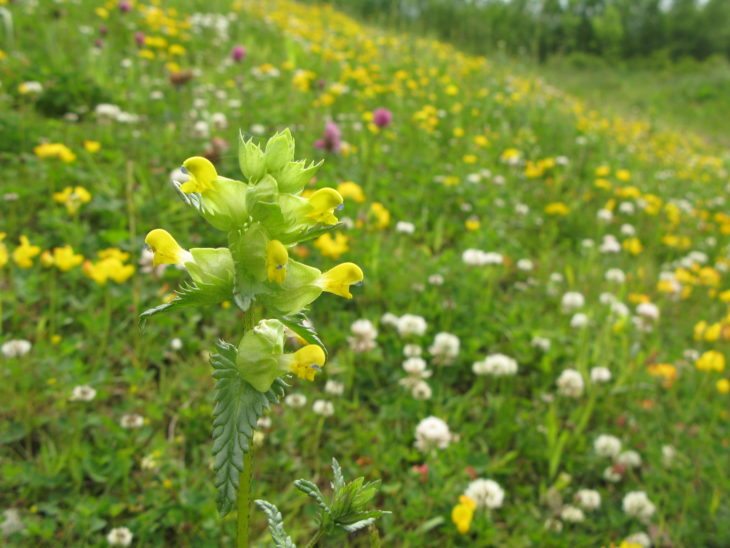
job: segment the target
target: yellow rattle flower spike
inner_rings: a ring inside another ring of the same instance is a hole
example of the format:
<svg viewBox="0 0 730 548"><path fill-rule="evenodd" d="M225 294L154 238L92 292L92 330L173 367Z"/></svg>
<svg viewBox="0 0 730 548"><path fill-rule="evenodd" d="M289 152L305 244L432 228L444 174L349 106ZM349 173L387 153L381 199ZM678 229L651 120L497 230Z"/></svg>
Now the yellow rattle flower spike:
<svg viewBox="0 0 730 548"><path fill-rule="evenodd" d="M191 253L180 246L171 234L163 229L155 229L148 233L145 239L145 243L151 248L154 254L153 261L153 266L158 266L163 264L182 265L193 260Z"/></svg>
<svg viewBox="0 0 730 548"><path fill-rule="evenodd" d="M183 167L191 178L180 186L180 190L186 193L204 193L214 188L214 183L219 176L214 166L208 159L198 156L186 159L183 163Z"/></svg>

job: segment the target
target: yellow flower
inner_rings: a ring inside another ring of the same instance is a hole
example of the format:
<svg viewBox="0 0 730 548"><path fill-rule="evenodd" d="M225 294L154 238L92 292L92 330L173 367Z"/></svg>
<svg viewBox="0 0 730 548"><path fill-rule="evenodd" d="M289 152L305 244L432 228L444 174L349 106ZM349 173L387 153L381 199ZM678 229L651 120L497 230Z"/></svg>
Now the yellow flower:
<svg viewBox="0 0 730 548"><path fill-rule="evenodd" d="M126 265L116 257L106 257L94 263L86 261L83 266L83 270L85 274L99 285L105 285L110 278L117 283L123 283L132 276L135 270L134 266L130 265Z"/></svg>
<svg viewBox="0 0 730 548"><path fill-rule="evenodd" d="M561 202L553 202L544 207L545 213L549 215L562 216L566 216L570 211L567 205Z"/></svg>
<svg viewBox="0 0 730 548"><path fill-rule="evenodd" d="M476 163L478 159L476 155L472 154L467 154L463 156L462 161L466 164L474 164Z"/></svg>
<svg viewBox="0 0 730 548"><path fill-rule="evenodd" d="M154 229L148 233L145 239L145 243L150 247L154 254L153 259L153 266L165 264L180 265L193 260L190 252L182 248L172 236L170 233L162 229Z"/></svg>
<svg viewBox="0 0 730 548"><path fill-rule="evenodd" d="M76 158L76 156L69 148L62 144L58 143L44 143L33 148L36 156L42 159L47 159L51 158L55 159L59 159L65 163L72 163Z"/></svg>
<svg viewBox="0 0 730 548"><path fill-rule="evenodd" d="M671 364L653 364L646 367L650 375L663 379L663 385L667 388L671 387L677 377L677 370L675 366Z"/></svg>
<svg viewBox="0 0 730 548"><path fill-rule="evenodd" d="M64 204L69 214L73 215L78 211L82 204L90 202L92 197L88 190L81 186L72 187L68 186L63 191L53 193L53 200L58 203Z"/></svg>
<svg viewBox="0 0 730 548"><path fill-rule="evenodd" d="M97 253L98 257L102 259L106 259L111 258L116 259L121 262L126 262L129 258L129 253L123 251L118 248L113 247L102 250Z"/></svg>
<svg viewBox="0 0 730 548"><path fill-rule="evenodd" d="M84 149L88 152L92 154L98 152L101 148L101 143L97 141L89 140L84 140L83 143Z"/></svg>
<svg viewBox="0 0 730 548"><path fill-rule="evenodd" d="M376 223L376 228L381 229L387 228L390 223L390 212L384 207L382 203L378 202L371 203L370 212L371 216L375 217Z"/></svg>
<svg viewBox="0 0 730 548"><path fill-rule="evenodd" d="M350 292L350 285L362 282L364 278L363 271L356 264L348 262L338 265L326 272L322 274L318 284L323 290L343 297L349 299L353 298Z"/></svg>
<svg viewBox="0 0 730 548"><path fill-rule="evenodd" d="M631 178L631 172L625 169L621 169L616 172L616 178L621 181L624 182L628 182Z"/></svg>
<svg viewBox="0 0 730 548"><path fill-rule="evenodd" d="M723 378L725 379L721 379L716 382L716 388L718 392L722 394L726 394L730 393L730 379L729 379Z"/></svg>
<svg viewBox="0 0 730 548"><path fill-rule="evenodd" d="M9 255L8 254L7 247L3 241L6 236L6 232L0 232L0 268L4 267L7 264Z"/></svg>
<svg viewBox="0 0 730 548"><path fill-rule="evenodd" d="M293 360L290 367L291 372L301 379L313 381L316 375L324 365L326 357L322 348L317 345L308 345L296 351L293 355Z"/></svg>
<svg viewBox="0 0 730 548"><path fill-rule="evenodd" d="M66 246L54 248L52 252L53 253L45 251L41 257L42 264L47 267L55 266L61 271L66 272L79 265L83 262L84 258L81 254L75 254L71 245L64 245Z"/></svg>
<svg viewBox="0 0 730 548"><path fill-rule="evenodd" d="M207 158L197 156L189 158L183 162L183 167L190 177L190 179L181 185L180 190L186 193L204 193L214 188L214 183L218 177L217 171L214 166Z"/></svg>
<svg viewBox="0 0 730 548"><path fill-rule="evenodd" d="M329 233L324 234L315 240L314 245L324 256L334 259L338 259L342 255L350 249L348 244L349 238L345 235L338 232L333 236Z"/></svg>
<svg viewBox="0 0 730 548"><path fill-rule="evenodd" d="M350 181L345 181L338 184L337 190L344 199L350 199L358 203L363 203L366 199L363 191L361 187L357 183Z"/></svg>
<svg viewBox="0 0 730 548"><path fill-rule="evenodd" d="M475 217L470 217L470 218L466 220L465 225L466 229L470 231L475 231L479 229L481 225L479 219Z"/></svg>
<svg viewBox="0 0 730 548"><path fill-rule="evenodd" d="M40 247L31 244L26 236L22 235L20 237L20 245L16 247L12 254L14 262L21 268L26 269L31 268L33 264L33 258L38 255L41 251Z"/></svg>
<svg viewBox="0 0 730 548"><path fill-rule="evenodd" d="M343 203L343 197L335 190L331 188L323 188L313 193L308 200L311 210L307 217L314 222L332 225L336 224L338 220L333 211Z"/></svg>
<svg viewBox="0 0 730 548"><path fill-rule="evenodd" d="M703 371L713 371L722 372L725 367L725 358L723 354L717 351L710 350L705 352L699 357L695 363L696 369Z"/></svg>
<svg viewBox="0 0 730 548"><path fill-rule="evenodd" d="M168 49L168 53L172 56L181 56L185 54L186 53L186 49L181 45L177 44L172 44Z"/></svg>
<svg viewBox="0 0 730 548"><path fill-rule="evenodd" d="M288 253L286 248L279 240L272 240L267 243L266 250L266 262L267 276L269 281L280 284L285 281L287 273Z"/></svg>
<svg viewBox="0 0 730 548"><path fill-rule="evenodd" d="M610 173L610 167L605 165L603 165L596 168L595 173L596 177L603 178L607 177Z"/></svg>
<svg viewBox="0 0 730 548"><path fill-rule="evenodd" d="M451 518L460 533L465 534L469 531L476 507L476 503L470 498L464 495L459 498L459 503L452 510Z"/></svg>
<svg viewBox="0 0 730 548"><path fill-rule="evenodd" d="M632 255L636 255L640 254L643 250L643 246L638 238L635 237L625 240L622 244L623 249L627 251Z"/></svg>

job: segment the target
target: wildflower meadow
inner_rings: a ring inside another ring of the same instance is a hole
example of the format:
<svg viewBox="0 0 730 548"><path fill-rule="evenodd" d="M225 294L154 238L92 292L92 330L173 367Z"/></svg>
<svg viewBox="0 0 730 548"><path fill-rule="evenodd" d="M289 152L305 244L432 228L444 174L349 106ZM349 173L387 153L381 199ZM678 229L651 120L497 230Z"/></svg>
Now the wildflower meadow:
<svg viewBox="0 0 730 548"><path fill-rule="evenodd" d="M568 92L554 74L463 43L453 33L386 23L379 4L282 0L0 0L0 546L554 547L730 547L730 181L727 127L701 131L713 114L684 125L677 113L633 109Z"/></svg>

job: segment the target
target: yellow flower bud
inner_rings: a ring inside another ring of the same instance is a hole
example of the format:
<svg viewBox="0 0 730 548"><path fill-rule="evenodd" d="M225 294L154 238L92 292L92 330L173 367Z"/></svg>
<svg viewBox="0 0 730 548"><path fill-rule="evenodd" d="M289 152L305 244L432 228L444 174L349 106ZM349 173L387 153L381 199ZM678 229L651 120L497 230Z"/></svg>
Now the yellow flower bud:
<svg viewBox="0 0 730 548"><path fill-rule="evenodd" d="M267 277L269 281L280 284L285 281L287 273L288 253L286 248L279 240L272 240L267 243L266 250L266 263Z"/></svg>
<svg viewBox="0 0 730 548"><path fill-rule="evenodd" d="M154 229L145 237L145 243L151 248L154 253L153 262L154 266L165 264L181 264L192 261L192 256L187 250L183 249L171 235L166 231L162 229Z"/></svg>
<svg viewBox="0 0 730 548"><path fill-rule="evenodd" d="M214 188L214 183L218 177L217 171L212 163L207 158L197 156L189 158L183 162L183 166L191 178L180 186L180 190L186 193L204 193Z"/></svg>
<svg viewBox="0 0 730 548"><path fill-rule="evenodd" d="M326 357L322 348L317 345L307 345L293 354L293 360L290 367L291 372L303 379L313 381L317 372L324 366Z"/></svg>
<svg viewBox="0 0 730 548"><path fill-rule="evenodd" d="M352 296L349 290L350 285L361 282L364 278L363 271L356 264L348 262L339 265L322 274L318 284L323 290L346 298L351 300Z"/></svg>

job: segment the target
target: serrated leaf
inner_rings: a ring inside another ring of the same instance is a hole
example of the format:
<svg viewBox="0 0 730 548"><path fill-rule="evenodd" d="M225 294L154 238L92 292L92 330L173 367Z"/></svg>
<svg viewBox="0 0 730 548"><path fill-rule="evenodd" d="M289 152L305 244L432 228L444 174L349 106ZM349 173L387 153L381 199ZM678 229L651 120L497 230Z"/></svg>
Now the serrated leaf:
<svg viewBox="0 0 730 548"><path fill-rule="evenodd" d="M230 288L215 284L197 284L193 282L184 282L175 292L175 298L171 301L146 310L140 314L140 320L143 324L150 317L158 313L166 311L175 308L193 306L206 306L218 304L230 298Z"/></svg>
<svg viewBox="0 0 730 548"><path fill-rule="evenodd" d="M277 379L271 389L263 393L258 391L241 378L236 364L237 350L235 346L220 340L217 344L218 352L210 357L215 381L215 404L213 414L213 447L215 482L218 492L217 504L221 515L225 515L234 507L239 484L239 475L243 470L243 457L250 449L251 439L258 420L272 403L278 402L288 385L282 379Z"/></svg>
<svg viewBox="0 0 730 548"><path fill-rule="evenodd" d="M296 548L296 546L284 529L283 518L280 512L276 506L264 500L256 500L255 503L267 516L268 526L275 548Z"/></svg>
<svg viewBox="0 0 730 548"><path fill-rule="evenodd" d="M295 487L316 501L323 510L329 514L332 514L329 506L319 488L313 483L307 480L299 479L294 482Z"/></svg>
<svg viewBox="0 0 730 548"><path fill-rule="evenodd" d="M344 476L343 476L341 468L337 460L334 457L332 460L332 466L334 481L332 486L336 497L336 494L345 484Z"/></svg>
<svg viewBox="0 0 730 548"><path fill-rule="evenodd" d="M298 313L278 318L282 323L303 339L310 344L315 344L321 347L325 353L325 356L329 355L327 349L314 328L307 325L308 319L304 312L298 312Z"/></svg>

